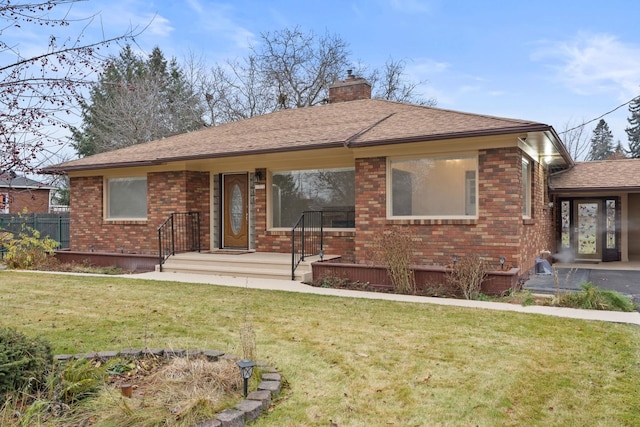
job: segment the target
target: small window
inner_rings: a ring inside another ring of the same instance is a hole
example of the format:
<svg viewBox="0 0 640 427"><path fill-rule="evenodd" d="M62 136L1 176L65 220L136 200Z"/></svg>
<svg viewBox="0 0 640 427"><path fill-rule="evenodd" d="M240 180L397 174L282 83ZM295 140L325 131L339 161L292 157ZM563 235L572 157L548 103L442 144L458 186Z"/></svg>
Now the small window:
<svg viewBox="0 0 640 427"><path fill-rule="evenodd" d="M147 181L146 177L128 177L126 178L112 178L108 179L107 192L107 208L106 210L108 219L146 219L147 215Z"/></svg>
<svg viewBox="0 0 640 427"><path fill-rule="evenodd" d="M388 187L390 217L395 218L410 217L427 218L472 218L477 216L477 155L472 155L457 157L429 157L389 160L390 180Z"/></svg>
<svg viewBox="0 0 640 427"><path fill-rule="evenodd" d="M531 218L531 165L528 159L522 158L522 195L523 199L522 206L522 214L524 218Z"/></svg>
<svg viewBox="0 0 640 427"><path fill-rule="evenodd" d="M0 213L4 214L8 214L10 210L10 198L9 194L3 193L4 194L0 194Z"/></svg>

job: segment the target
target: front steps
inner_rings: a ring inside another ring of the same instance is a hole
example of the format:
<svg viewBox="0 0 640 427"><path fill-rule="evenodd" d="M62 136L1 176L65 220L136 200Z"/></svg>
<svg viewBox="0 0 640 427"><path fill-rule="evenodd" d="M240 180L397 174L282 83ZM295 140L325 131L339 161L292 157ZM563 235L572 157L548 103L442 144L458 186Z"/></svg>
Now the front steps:
<svg viewBox="0 0 640 427"><path fill-rule="evenodd" d="M162 272L202 274L243 277L254 277L274 279L291 280L291 254L252 252L239 252L235 254L229 250L222 253L200 253L194 252L177 254L169 257L162 266ZM312 278L311 262L319 261L319 256L311 256L302 261L296 270L294 280L304 282L310 282ZM337 258L334 256L325 256L324 259Z"/></svg>

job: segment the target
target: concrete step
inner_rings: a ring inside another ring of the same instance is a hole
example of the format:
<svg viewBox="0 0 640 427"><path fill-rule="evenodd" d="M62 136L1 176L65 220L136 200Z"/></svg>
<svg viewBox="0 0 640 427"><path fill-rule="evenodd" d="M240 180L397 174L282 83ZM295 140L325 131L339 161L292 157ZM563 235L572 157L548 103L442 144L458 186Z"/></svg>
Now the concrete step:
<svg viewBox="0 0 640 427"><path fill-rule="evenodd" d="M263 278L287 280L291 280L291 266L286 270L282 268L271 269L267 269L260 267L251 268L246 266L239 268L236 266L204 266L196 264L170 263L163 266L163 272L202 274L226 276L243 277ZM312 273L311 269L306 269L299 267L296 270L294 280L304 282L312 280Z"/></svg>
<svg viewBox="0 0 640 427"><path fill-rule="evenodd" d="M236 254L216 253L181 253L170 257L163 265L162 271L173 272L230 276L259 277L291 280L291 254L261 253L243 253ZM306 258L296 269L294 281L312 281L311 263L320 259L316 256ZM325 256L325 259L335 258L338 256Z"/></svg>

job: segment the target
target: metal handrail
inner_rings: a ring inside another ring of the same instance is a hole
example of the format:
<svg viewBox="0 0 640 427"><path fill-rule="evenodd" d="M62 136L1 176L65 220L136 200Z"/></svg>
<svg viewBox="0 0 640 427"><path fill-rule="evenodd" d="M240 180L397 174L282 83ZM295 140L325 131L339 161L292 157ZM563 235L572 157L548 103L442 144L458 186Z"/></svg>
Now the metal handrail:
<svg viewBox="0 0 640 427"><path fill-rule="evenodd" d="M186 252L201 251L200 240L200 212L194 211L192 212L185 212L173 213L162 223L158 229L159 255L159 268L162 272L162 266L169 257L177 253Z"/></svg>
<svg viewBox="0 0 640 427"><path fill-rule="evenodd" d="M325 223L330 228L342 228L355 226L355 210L344 211L332 210L325 211L304 211L292 229L291 240L292 270L292 280L295 280L295 272L300 263L304 260L306 256L319 255L322 257L324 253L324 233Z"/></svg>
<svg viewBox="0 0 640 427"><path fill-rule="evenodd" d="M292 260L292 280L295 280L295 271L301 262L304 261L305 256L314 255L320 253L323 249L323 236L322 211L306 211L301 214L299 219L292 229L292 242L291 246Z"/></svg>

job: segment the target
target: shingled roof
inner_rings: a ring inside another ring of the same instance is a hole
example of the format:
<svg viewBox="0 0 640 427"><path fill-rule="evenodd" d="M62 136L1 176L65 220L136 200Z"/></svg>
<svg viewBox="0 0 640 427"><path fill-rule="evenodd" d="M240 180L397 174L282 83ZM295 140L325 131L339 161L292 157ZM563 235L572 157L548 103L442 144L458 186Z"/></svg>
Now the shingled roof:
<svg viewBox="0 0 640 427"><path fill-rule="evenodd" d="M550 189L555 192L568 191L629 190L640 190L640 159L622 159L620 160L577 162L572 168L552 176L549 181Z"/></svg>
<svg viewBox="0 0 640 427"><path fill-rule="evenodd" d="M312 107L284 110L236 122L173 136L158 140L59 164L45 169L52 172L160 164L172 161L213 158L337 147L358 147L420 141L429 141L465 137L551 130L549 125L529 121L495 117L374 99L365 99Z"/></svg>

